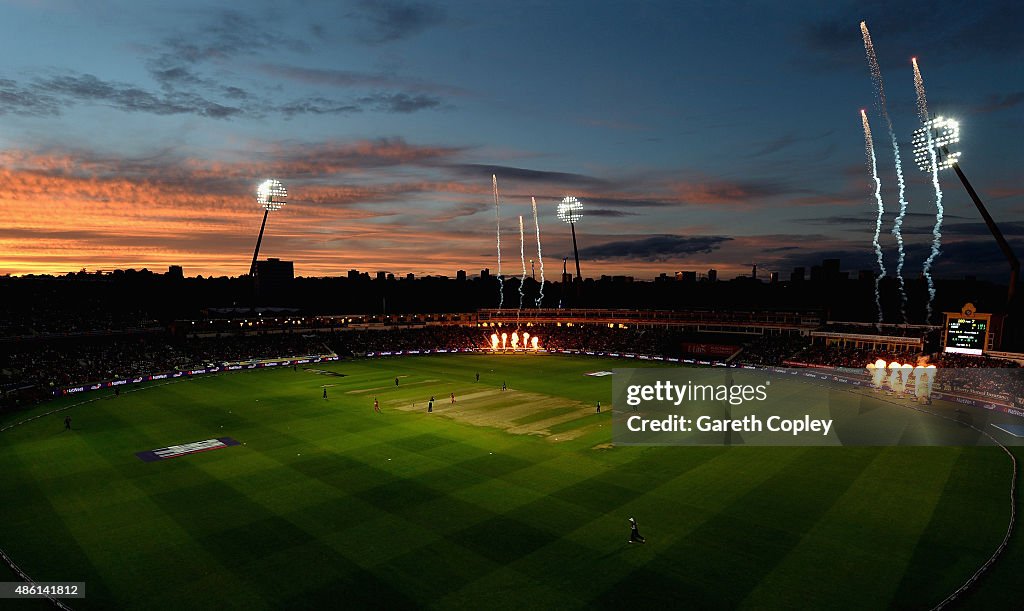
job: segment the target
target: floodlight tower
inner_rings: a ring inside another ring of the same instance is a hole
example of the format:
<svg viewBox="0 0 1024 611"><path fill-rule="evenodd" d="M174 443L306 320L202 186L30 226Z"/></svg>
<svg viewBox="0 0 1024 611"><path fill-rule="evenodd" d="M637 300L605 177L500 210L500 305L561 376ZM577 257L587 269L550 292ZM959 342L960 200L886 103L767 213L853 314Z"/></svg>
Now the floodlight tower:
<svg viewBox="0 0 1024 611"><path fill-rule="evenodd" d="M288 194L286 189L281 182L275 179L267 179L260 184L257 188L257 202L265 211L258 238L255 248L250 268L249 275L255 277L257 259L267 219L270 211L276 211L281 209L285 205Z"/></svg>
<svg viewBox="0 0 1024 611"><path fill-rule="evenodd" d="M570 225L572 233L576 270L576 278L581 281L580 264L575 229L575 223L582 219L583 213L583 203L573 196L565 196L557 207L556 212L558 219Z"/></svg>
<svg viewBox="0 0 1024 611"><path fill-rule="evenodd" d="M953 168L985 222L1007 260L1011 270L1007 298L1008 306L1012 306L1020 270L1020 262L978 195L959 166L960 151L951 152L949 146L959 142L959 125L957 121L940 116L936 116L924 123L922 127L915 131L913 137L915 160L921 171L932 172L932 153L930 149L934 150L935 160L938 169Z"/></svg>

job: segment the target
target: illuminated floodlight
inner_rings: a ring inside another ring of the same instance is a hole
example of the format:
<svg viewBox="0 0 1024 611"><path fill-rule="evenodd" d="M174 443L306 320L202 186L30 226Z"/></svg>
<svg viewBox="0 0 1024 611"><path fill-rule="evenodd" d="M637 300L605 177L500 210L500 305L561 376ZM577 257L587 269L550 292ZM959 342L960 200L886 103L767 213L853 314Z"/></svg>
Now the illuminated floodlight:
<svg viewBox="0 0 1024 611"><path fill-rule="evenodd" d="M287 190L279 180L273 179L267 179L260 184L257 188L257 203L268 211L276 211L280 209L285 205L288 194Z"/></svg>
<svg viewBox="0 0 1024 611"><path fill-rule="evenodd" d="M582 219L583 213L583 203L573 196L565 196L558 205L556 211L557 218L562 221L570 225L572 233L573 244L576 268L576 281L582 281L581 275L578 250L575 231L575 223Z"/></svg>
<svg viewBox="0 0 1024 611"><path fill-rule="evenodd" d="M255 278L257 260L268 216L270 211L277 211L284 207L288 194L286 189L280 181L275 179L268 179L259 184L256 191L256 198L257 202L265 211L259 234L250 267L249 275Z"/></svg>
<svg viewBox="0 0 1024 611"><path fill-rule="evenodd" d="M569 224L573 224L580 221L583 215L583 203L573 196L565 196L558 205L556 210L556 214L559 220Z"/></svg>
<svg viewBox="0 0 1024 611"><path fill-rule="evenodd" d="M959 142L959 122L939 116L925 122L922 127L914 132L912 140L915 162L922 171L930 172L932 168L932 151L934 151L937 168L942 169L951 167L957 163L961 155L961 151L951 152L948 147Z"/></svg>

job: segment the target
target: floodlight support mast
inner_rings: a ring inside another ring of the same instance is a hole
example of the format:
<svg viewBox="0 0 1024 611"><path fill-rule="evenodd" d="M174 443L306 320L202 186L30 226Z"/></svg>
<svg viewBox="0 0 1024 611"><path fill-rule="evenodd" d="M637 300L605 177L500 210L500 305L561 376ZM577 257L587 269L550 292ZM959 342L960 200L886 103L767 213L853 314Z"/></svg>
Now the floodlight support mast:
<svg viewBox="0 0 1024 611"><path fill-rule="evenodd" d="M266 223L269 213L269 207L265 212L256 244L249 272L250 278L255 276L257 260Z"/></svg>
<svg viewBox="0 0 1024 611"><path fill-rule="evenodd" d="M1007 306L1013 306L1016 288L1020 270L1020 262L999 228L978 195L957 163L952 163L953 168L978 210L1007 260L1011 270L1007 298Z"/></svg>
<svg viewBox="0 0 1024 611"><path fill-rule="evenodd" d="M574 225L574 222L570 222L571 231L573 240L574 254L575 258L576 274L577 281L582 281L581 276L579 255L578 252L577 242Z"/></svg>

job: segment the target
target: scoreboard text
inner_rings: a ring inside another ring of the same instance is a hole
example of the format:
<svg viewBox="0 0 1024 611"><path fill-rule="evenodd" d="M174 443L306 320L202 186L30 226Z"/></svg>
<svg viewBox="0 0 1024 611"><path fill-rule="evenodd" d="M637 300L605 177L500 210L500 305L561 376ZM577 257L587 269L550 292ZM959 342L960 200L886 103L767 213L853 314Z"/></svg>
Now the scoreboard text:
<svg viewBox="0 0 1024 611"><path fill-rule="evenodd" d="M982 355L986 345L988 330L988 320L973 318L963 318L949 317L947 321L945 352L978 355Z"/></svg>

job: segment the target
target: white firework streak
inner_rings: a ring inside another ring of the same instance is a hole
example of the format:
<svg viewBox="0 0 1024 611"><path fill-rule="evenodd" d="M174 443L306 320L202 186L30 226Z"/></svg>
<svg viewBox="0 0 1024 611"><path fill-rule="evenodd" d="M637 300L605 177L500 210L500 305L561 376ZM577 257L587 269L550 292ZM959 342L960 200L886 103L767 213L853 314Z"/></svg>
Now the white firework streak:
<svg viewBox="0 0 1024 611"><path fill-rule="evenodd" d="M527 272L525 258L525 250L524 227L522 214L519 218L520 250L522 266L522 274L519 285L519 294L520 298L519 307L521 311L525 297L524 284L527 276Z"/></svg>
<svg viewBox="0 0 1024 611"><path fill-rule="evenodd" d="M878 313L878 321L880 325L884 321L880 291L880 283L886 272L883 260L883 254L879 240L884 210L883 201L881 195L881 183L877 171L877 164L870 127L865 110L860 110L865 138L866 152L874 186L874 195L877 211L873 243L879 269L879 274L875 282L875 300Z"/></svg>
<svg viewBox="0 0 1024 611"><path fill-rule="evenodd" d="M928 130L928 145L933 188L935 192L936 202L936 219L933 227L931 251L923 266L923 274L926 280L929 298L926 308L926 323L930 323L933 312L933 305L936 293L933 279L931 273L931 268L935 259L940 255L941 239L941 226L943 221L944 209L942 200L943 196L939 181L938 174L937 156L934 148L931 130Z"/></svg>
<svg viewBox="0 0 1024 611"><path fill-rule="evenodd" d="M533 219L535 227L537 247L537 257L540 263L541 278L540 283L539 295L535 302L538 307L542 306L545 279L544 266L541 245L537 208L535 197L531 197Z"/></svg>
<svg viewBox="0 0 1024 611"><path fill-rule="evenodd" d="M876 107L881 116L885 120L893 149L898 188L899 211L893 225L892 234L896 239L898 250L898 258L896 272L900 290L900 308L903 322L907 322L906 308L907 298L903 270L905 259L904 241L902 234L902 226L907 210L907 202L905 196L905 185L898 143L891 119L887 111L886 98L882 76L873 45L866 23L862 21L860 25L866 53L871 73L872 81L876 91Z"/></svg>
<svg viewBox="0 0 1024 611"><path fill-rule="evenodd" d="M923 272L928 287L929 299L926 308L926 322L930 322L933 312L933 305L936 292L931 274L931 268L941 249L941 227L943 220L944 210L942 201L943 197L938 177L937 155L933 143L932 133L929 129L927 135L933 188L935 192L936 212L936 218L932 233L933 237L930 254L923 265ZM920 119L924 124L929 118L926 93L921 73L915 56L912 60L913 65L915 89L917 96L917 106Z"/></svg>
<svg viewBox="0 0 1024 611"><path fill-rule="evenodd" d="M495 206L497 231L497 272L499 283L499 310L503 307L504 296L503 289L503 280L501 254L500 231L499 195L496 178L496 175L492 174L492 183Z"/></svg>

